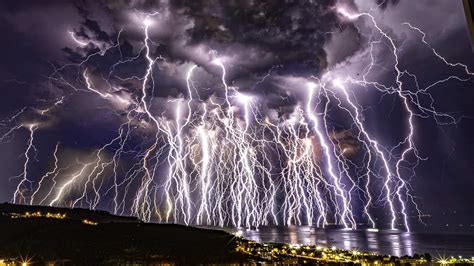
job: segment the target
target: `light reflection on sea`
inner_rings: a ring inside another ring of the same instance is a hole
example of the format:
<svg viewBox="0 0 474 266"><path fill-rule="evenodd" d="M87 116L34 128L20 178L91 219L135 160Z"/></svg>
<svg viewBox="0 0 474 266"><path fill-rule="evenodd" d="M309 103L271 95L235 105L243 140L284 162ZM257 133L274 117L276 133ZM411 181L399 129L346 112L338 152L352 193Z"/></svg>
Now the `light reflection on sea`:
<svg viewBox="0 0 474 266"><path fill-rule="evenodd" d="M430 253L433 257L456 256L462 256L469 257L474 256L474 233L410 233L401 231L389 230L381 230L377 232L362 230L324 229L307 226L291 226L289 227L262 227L257 230L253 229L243 229L231 228L227 230L233 233L240 231L243 237L247 239L262 243L267 242L272 242L294 244L300 244L317 245L329 247L335 246L339 248L372 252L379 254L398 256Z"/></svg>

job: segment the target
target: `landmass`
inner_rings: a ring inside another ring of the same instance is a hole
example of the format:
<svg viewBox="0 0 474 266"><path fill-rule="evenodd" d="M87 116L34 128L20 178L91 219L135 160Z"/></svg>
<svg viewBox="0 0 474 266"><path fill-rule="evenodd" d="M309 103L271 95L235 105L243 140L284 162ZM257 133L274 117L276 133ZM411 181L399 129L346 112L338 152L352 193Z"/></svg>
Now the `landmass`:
<svg viewBox="0 0 474 266"><path fill-rule="evenodd" d="M116 216L104 211L93 211L85 209L74 209L37 206L16 205L5 203L0 205L0 266L8 265L144 265L169 263L186 265L195 264L245 264L270 263L293 264L375 264L398 265L407 263L414 264L429 264L433 258L428 254L401 257L387 256L358 251L353 251L327 247L281 244L283 243L257 243L243 238L237 234L233 234L220 230L215 230L172 224L161 224L145 223L133 217ZM473 263L455 258L450 258L445 263Z"/></svg>

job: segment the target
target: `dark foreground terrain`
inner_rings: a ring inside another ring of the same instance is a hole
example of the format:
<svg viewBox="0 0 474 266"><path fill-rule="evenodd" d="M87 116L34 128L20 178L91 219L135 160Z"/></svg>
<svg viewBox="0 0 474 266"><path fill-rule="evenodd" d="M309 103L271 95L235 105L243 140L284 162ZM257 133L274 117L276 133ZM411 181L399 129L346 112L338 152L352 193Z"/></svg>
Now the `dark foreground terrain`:
<svg viewBox="0 0 474 266"><path fill-rule="evenodd" d="M304 245L275 243L257 243L222 231L205 229L169 224L154 224L144 223L132 217L115 216L103 211L93 211L82 209L72 209L37 206L11 205L13 204L0 204L0 266L60 265L153 265L172 264L176 265L213 264L238 265L264 262L288 265L293 264L370 265L432 265L455 264L474 265L474 258L453 257L434 259L428 254L415 254L411 257L407 256L399 257L382 255L363 251Z"/></svg>
<svg viewBox="0 0 474 266"><path fill-rule="evenodd" d="M235 251L237 245L234 236L222 231L201 229L177 225L155 224L149 224L143 223L133 218L126 218L111 215L105 212L99 212L80 209L65 209L34 206L23 206L7 204L0 204L0 264L5 263L9 260L18 262L30 260L30 264L43 264L49 262L70 265L101 265L166 263L168 262L184 264L205 263L235 263L246 261L245 255L240 254Z"/></svg>

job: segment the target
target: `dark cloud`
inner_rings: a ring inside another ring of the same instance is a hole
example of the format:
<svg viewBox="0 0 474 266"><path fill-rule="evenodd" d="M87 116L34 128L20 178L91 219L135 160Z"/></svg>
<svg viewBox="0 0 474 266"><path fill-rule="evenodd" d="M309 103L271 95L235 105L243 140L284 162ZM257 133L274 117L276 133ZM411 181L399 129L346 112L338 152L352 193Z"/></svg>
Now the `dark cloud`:
<svg viewBox="0 0 474 266"><path fill-rule="evenodd" d="M190 36L190 44L206 43L212 48L218 49L222 46L240 44L248 48L253 48L265 54L269 54L271 58L267 65L260 65L256 69L247 65L249 71L267 71L272 64L280 64L284 66L277 71L284 73L314 73L326 68L326 56L322 46L328 38L327 32L333 29L338 20L331 8L335 5L336 1L230 1L223 2L217 1L172 1L172 7L189 16L194 21L194 27L189 30Z"/></svg>
<svg viewBox="0 0 474 266"><path fill-rule="evenodd" d="M398 4L400 0L376 0L377 5L381 8L384 9L390 6L390 5L394 5Z"/></svg>
<svg viewBox="0 0 474 266"><path fill-rule="evenodd" d="M215 77L196 78L198 84L206 85L205 89L220 90L219 69L209 64L213 56L224 57L229 67L227 79L244 91L273 100L267 102L270 108L296 104L297 100L293 93L287 94L285 90L273 85L272 76L291 75L305 76L316 75L327 67L327 56L323 46L331 37L331 32L335 29L342 29L337 16L334 11L335 1L232 1L228 2L212 1L171 1L170 4L146 1L76 2L75 7L82 18L80 22L71 26L76 37L89 45L80 48L75 44L62 48L70 62L78 63L86 58L112 46L116 40L118 32L123 29L119 42L121 48L108 50L106 55L97 57L82 65L101 75L108 72L119 56L125 60L135 57L143 46L143 34L140 23L146 13L157 11L160 15L156 17L156 22L149 33L153 40L152 51L154 57L160 56L165 59L157 62L159 71L155 72L158 82L154 91L156 97L176 97L186 93L183 81L185 65L191 63L198 64ZM138 65L144 65L143 57L139 57L134 64L121 65L113 68L115 75L123 77L141 74ZM116 79L110 80L134 92L127 84ZM267 82L258 82L268 73ZM96 14L106 14L106 18ZM115 21L112 28L110 21Z"/></svg>
<svg viewBox="0 0 474 266"><path fill-rule="evenodd" d="M229 1L203 0L150 1L144 0L103 1L1 1L0 6L0 30L3 34L0 44L0 87L2 95L0 102L0 115L7 118L21 107L29 106L19 122L36 121L47 124L55 123L55 130L48 128L51 139L62 138L68 146L95 147L109 139L124 118L124 107L107 99L103 99L86 89L81 73L87 69L97 89L137 103L141 96L141 81L146 63L143 48L143 20L147 13L160 12L149 32L152 57L163 57L157 61L154 73L153 108L158 113L169 113L168 101L188 97L184 79L189 66L195 64L200 66L192 80L202 101L222 93L221 70L210 63L214 57L223 57L228 71L227 81L240 91L259 97L261 111L270 116L287 118L299 101L305 97L301 82L311 75L317 76L328 68L343 62L366 48L366 40L371 34L363 36L359 30L365 26L341 20L334 9L338 2L363 11L376 3L384 12L373 11L377 19L402 48L400 52L403 64L424 77L419 83L429 83L430 79L446 75L446 68L440 67L440 61L427 56L431 51L419 46L420 36L400 25L407 20L426 30L430 42L445 55L472 66L469 42L464 28L461 5L446 1L434 2L430 0L410 1L389 0L351 1L274 0L270 1L234 0ZM421 168L420 176L426 176L442 182L451 193L461 184L461 177L450 183L448 175L453 176L456 168L460 168L466 177L472 170L472 153L466 143L472 143L471 128L465 124L461 124L462 133L437 134L424 131L426 139L420 140L421 150L433 155L435 162ZM404 125L387 126L386 121L401 116L400 107L389 101L381 100L378 106L369 107L380 111L368 112L365 119L373 121L369 129L379 133L381 139L387 143L397 142ZM463 91L455 92L449 87L437 93L445 110L471 110L473 95L467 85L455 85ZM430 189L436 189L437 182L414 181L414 187L420 189L426 198L431 199ZM466 190L473 185L459 188L464 191L453 200L446 199L445 208L459 205L468 200ZM51 106L62 97L66 96L60 110L43 115L37 111ZM384 80L390 75L383 66L388 60L380 63L379 79ZM357 146L352 138L346 137L344 144L356 152ZM71 40L70 31L88 45L82 46ZM364 104L376 96L368 95L360 100ZM360 69L366 66L352 60L351 65ZM438 127L432 123L425 126L435 132ZM51 77L56 69L72 63ZM2 192L2 199L7 200L9 196ZM454 139L459 144L447 145ZM92 59L79 65L88 56ZM24 148L15 147L16 154ZM461 151L452 156L454 148ZM120 59L128 64L116 64ZM56 141L44 140L45 145ZM429 73L424 69L428 66L432 67ZM432 145L440 141L443 145ZM348 128L338 125L334 128Z"/></svg>

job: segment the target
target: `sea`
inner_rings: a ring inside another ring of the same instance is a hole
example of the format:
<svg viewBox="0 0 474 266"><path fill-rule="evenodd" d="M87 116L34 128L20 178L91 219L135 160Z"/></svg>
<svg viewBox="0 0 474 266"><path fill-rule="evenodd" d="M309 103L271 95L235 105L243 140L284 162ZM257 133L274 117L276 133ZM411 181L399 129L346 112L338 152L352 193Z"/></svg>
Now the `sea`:
<svg viewBox="0 0 474 266"><path fill-rule="evenodd" d="M469 258L474 257L474 231L460 232L445 232L434 230L431 232L407 232L399 230L383 230L371 229L351 230L328 228L324 229L310 226L290 226L288 227L261 227L257 229L233 228L228 228L225 230L231 233L238 234L247 239L262 243L280 243L310 245L326 247L334 247L349 250L355 250L385 255L399 256L429 253L434 258L445 258L451 256L461 256L465 258Z"/></svg>

